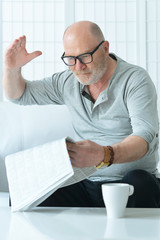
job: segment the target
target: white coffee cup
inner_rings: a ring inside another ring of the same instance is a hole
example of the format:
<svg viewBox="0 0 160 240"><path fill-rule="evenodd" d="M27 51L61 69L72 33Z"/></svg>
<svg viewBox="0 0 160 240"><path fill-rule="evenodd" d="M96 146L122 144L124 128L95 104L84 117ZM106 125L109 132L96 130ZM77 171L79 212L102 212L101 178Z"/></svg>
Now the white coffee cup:
<svg viewBox="0 0 160 240"><path fill-rule="evenodd" d="M134 190L134 187L131 185L124 183L104 183L106 184L102 184L102 192L103 198L107 212L107 217L110 218L120 218L124 216L125 211L128 200L128 197L133 194Z"/></svg>

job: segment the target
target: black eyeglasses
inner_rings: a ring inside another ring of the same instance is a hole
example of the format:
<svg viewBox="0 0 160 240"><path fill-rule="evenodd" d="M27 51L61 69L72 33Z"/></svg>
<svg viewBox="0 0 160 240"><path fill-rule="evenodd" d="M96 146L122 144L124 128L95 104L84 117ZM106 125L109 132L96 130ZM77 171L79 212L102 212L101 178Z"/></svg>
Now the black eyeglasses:
<svg viewBox="0 0 160 240"><path fill-rule="evenodd" d="M91 52L86 53L78 55L77 57L71 56L65 56L65 51L63 54L61 58L66 65L69 66L74 66L76 63L77 58L82 64L88 64L92 62L93 60L93 55L104 41L101 41L99 45Z"/></svg>

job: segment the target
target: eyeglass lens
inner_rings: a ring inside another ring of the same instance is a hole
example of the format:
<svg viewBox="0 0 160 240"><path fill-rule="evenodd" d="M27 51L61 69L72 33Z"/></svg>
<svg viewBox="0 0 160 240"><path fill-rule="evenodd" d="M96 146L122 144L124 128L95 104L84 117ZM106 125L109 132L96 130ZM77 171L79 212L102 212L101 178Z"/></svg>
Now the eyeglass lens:
<svg viewBox="0 0 160 240"><path fill-rule="evenodd" d="M85 55L78 56L77 59L82 63L86 64L91 62L92 61L92 57L91 54L83 54ZM68 65L75 65L76 61L76 56L75 58L73 57L67 57L65 58L64 59L65 63Z"/></svg>

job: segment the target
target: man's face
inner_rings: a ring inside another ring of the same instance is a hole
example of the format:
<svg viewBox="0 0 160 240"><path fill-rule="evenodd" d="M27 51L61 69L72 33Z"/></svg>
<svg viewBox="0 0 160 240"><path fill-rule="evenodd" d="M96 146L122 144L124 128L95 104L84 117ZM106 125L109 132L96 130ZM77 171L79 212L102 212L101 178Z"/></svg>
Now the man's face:
<svg viewBox="0 0 160 240"><path fill-rule="evenodd" d="M93 60L92 62L88 64L84 64L79 61L77 58L76 63L74 66L70 66L70 68L73 73L76 77L78 81L85 85L89 85L93 84L97 82L102 78L105 73L107 69L107 64L105 52L102 46L101 45L93 55ZM71 54L67 54L67 50L66 52L66 56L67 55L76 56L84 53L93 51L93 49L97 46L95 45L92 49L84 46L84 49L77 51L75 51L79 54L74 54L74 49L73 47L72 50L72 55ZM85 50L85 49L89 49L87 50Z"/></svg>

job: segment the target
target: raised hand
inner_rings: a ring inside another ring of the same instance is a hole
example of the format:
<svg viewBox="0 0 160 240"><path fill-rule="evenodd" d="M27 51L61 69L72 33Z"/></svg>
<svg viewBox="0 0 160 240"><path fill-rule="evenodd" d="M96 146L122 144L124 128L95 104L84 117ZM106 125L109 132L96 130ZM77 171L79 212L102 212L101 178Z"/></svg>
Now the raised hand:
<svg viewBox="0 0 160 240"><path fill-rule="evenodd" d="M4 60L6 69L18 69L20 68L35 58L41 55L43 53L40 51L35 51L31 53L28 53L26 49L26 38L27 37L23 36L15 40L14 41L7 49L5 55Z"/></svg>

